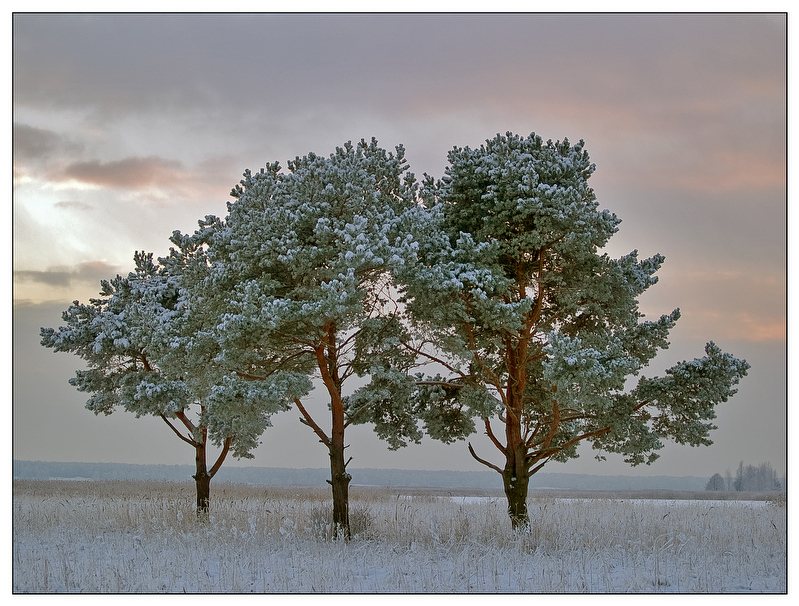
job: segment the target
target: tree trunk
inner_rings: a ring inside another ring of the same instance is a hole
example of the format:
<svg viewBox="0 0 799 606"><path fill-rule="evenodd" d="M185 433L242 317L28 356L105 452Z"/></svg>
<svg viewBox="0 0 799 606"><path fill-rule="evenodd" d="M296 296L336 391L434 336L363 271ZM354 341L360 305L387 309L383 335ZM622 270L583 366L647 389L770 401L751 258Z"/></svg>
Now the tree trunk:
<svg viewBox="0 0 799 606"><path fill-rule="evenodd" d="M529 478L528 473L517 474L513 469L506 467L503 472L503 479L504 489L508 504L508 510L513 530L527 530L530 526L530 522L527 507L527 502Z"/></svg>
<svg viewBox="0 0 799 606"><path fill-rule="evenodd" d="M195 461L196 473L191 477L195 480L197 497L196 515L198 519L204 520L208 517L210 501L210 482L223 463L230 449L233 437L229 436L225 438L223 447L216 461L210 470L207 469L206 448L208 440L208 430L205 425L195 426L186 416L182 410L175 413L175 417L181 421L189 432L189 437L178 431L165 415L159 415L178 437L195 448ZM205 409L201 407L201 414Z"/></svg>
<svg viewBox="0 0 799 606"><path fill-rule="evenodd" d="M507 422L506 427L507 444L506 449L506 463L502 473L504 488L508 504L508 510L513 530L523 530L529 528L529 520L527 508L527 497L530 474L526 461L527 448L522 439L520 424Z"/></svg>
<svg viewBox="0 0 799 606"><path fill-rule="evenodd" d="M322 378L330 396L331 414L332 418L330 440L324 440L324 433L317 427L318 433L328 447L331 467L331 479L327 481L332 486L333 508L333 536L338 537L340 532L346 541L350 539L350 531L348 509L348 490L351 477L346 471L346 463L344 459L345 443L345 413L342 397L342 379L338 373L338 354L336 340L336 324L331 321L325 324L325 339L314 349Z"/></svg>
<svg viewBox="0 0 799 606"><path fill-rule="evenodd" d="M345 467L343 441L338 448L336 444L331 444L330 452L331 468L331 480L327 481L331 484L332 489L333 505L333 536L336 537L341 533L346 541L350 539L350 531L348 511L348 490L351 477L346 471Z"/></svg>
<svg viewBox="0 0 799 606"><path fill-rule="evenodd" d="M195 479L197 500L196 505L196 514L198 519L203 520L208 519L210 499L210 487L211 475L208 474L206 460L206 449L204 443L195 446L195 453L196 473L192 477Z"/></svg>
<svg viewBox="0 0 799 606"><path fill-rule="evenodd" d="M526 378L524 374L524 368L520 367L514 351L510 349L509 370L510 376L507 397L509 408L505 420L506 445L505 450L506 463L502 473L504 488L508 503L508 510L513 530L519 530L529 529L529 520L526 501L530 474L527 462L527 448L522 432L523 395Z"/></svg>
<svg viewBox="0 0 799 606"><path fill-rule="evenodd" d="M345 430L344 409L341 397L340 385L337 380L330 391L331 397L332 428L329 449L331 472L331 478L329 482L332 486L334 538L341 532L347 541L350 537L350 532L348 510L348 490L351 477L346 471L345 452Z"/></svg>

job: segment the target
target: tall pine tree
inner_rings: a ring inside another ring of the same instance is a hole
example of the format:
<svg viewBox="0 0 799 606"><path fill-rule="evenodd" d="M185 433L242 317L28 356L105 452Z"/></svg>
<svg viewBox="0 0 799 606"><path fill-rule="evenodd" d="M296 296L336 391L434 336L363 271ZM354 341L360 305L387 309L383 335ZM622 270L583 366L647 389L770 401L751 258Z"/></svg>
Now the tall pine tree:
<svg viewBox="0 0 799 606"><path fill-rule="evenodd" d="M374 139L340 147L327 158L312 153L289 162L285 173L276 162L255 173L247 172L232 194L235 198L224 221L208 216L194 236L174 235L174 241L206 245L209 262L208 276L187 290L187 298L206 297L205 307L217 315L212 339L221 347L216 362L252 383L268 382L278 370L304 373L318 380L326 392L329 411L314 410L305 397L293 398L302 422L312 430L329 452L335 530L349 537L348 490L351 477L347 470L345 430L351 423L373 423L378 434L395 448L422 437L409 406L413 382L405 371L415 357L399 345L404 333L392 295L392 272L416 252L410 225L424 216L416 201L417 184L407 170L402 146L394 154L384 151ZM356 389L345 386L352 376L369 376L368 384Z"/></svg>
<svg viewBox="0 0 799 606"><path fill-rule="evenodd" d="M139 416L148 415L161 418L174 434L194 449L197 517L205 518L209 510L211 481L229 454L239 458L250 458L261 434L270 424L271 415L287 408L295 395L307 392L309 386L304 376L286 375L268 385L253 386L213 362L218 349L203 336L209 328L180 300L181 285L187 278L173 258L165 266L154 263L152 254L135 253L135 272L102 282L100 296L83 305L76 300L62 316L65 324L58 328L41 328L42 344L59 352L70 352L82 358L88 368L77 371L71 382L78 390L92 394L85 407L95 413L110 415L118 406ZM207 458L211 445L218 447L218 454L209 468ZM199 265L206 265L200 251L195 257Z"/></svg>
<svg viewBox="0 0 799 606"><path fill-rule="evenodd" d="M477 419L502 460L495 464L468 445L473 458L501 474L513 527L529 526L526 502L529 478L549 461L565 461L576 456L579 443L590 442L596 449L623 454L630 464L654 461L665 437L687 445L709 444L715 406L735 393L734 387L749 367L709 342L704 357L676 365L659 378L641 378L633 390L624 389L628 377L636 376L667 343L668 333L679 317L679 309L652 321L642 320L637 298L658 280L654 275L665 259L660 255L639 260L636 250L616 260L601 252L621 221L607 210L600 210L588 180L595 169L582 143L544 141L538 136L521 137L508 133L490 140L477 149L453 148L445 175L438 183L428 178L425 184L431 223L439 227L420 247L419 263L403 271L404 293L417 338L406 343L409 350L438 364L443 373L419 378L416 399L430 436L450 442L474 432Z"/></svg>

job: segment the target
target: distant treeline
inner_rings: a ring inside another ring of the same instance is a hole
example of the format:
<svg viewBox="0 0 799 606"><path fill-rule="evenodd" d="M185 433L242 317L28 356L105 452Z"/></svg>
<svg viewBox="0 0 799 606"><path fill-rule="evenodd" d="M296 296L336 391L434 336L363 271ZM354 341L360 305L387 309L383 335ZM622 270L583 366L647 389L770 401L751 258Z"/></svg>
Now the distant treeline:
<svg viewBox="0 0 799 606"><path fill-rule="evenodd" d="M745 465L741 460L734 478L728 468L724 476L718 473L714 474L708 481L705 487L706 491L731 491L756 492L785 491L787 482L786 478L778 479L777 475L768 462L757 465Z"/></svg>
<svg viewBox="0 0 799 606"><path fill-rule="evenodd" d="M18 479L156 480L175 481L190 481L195 468L190 465L141 465L131 464L27 461L15 460L13 464L13 478ZM488 490L502 490L501 476L493 471L443 471L355 468L350 470L355 485L450 488L476 488ZM530 489L549 488L591 490L658 490L701 491L707 482L704 478L689 476L613 476L560 473L537 473L530 479ZM290 485L325 486L331 470L323 468L305 468L301 469L242 466L223 466L213 481L265 485Z"/></svg>

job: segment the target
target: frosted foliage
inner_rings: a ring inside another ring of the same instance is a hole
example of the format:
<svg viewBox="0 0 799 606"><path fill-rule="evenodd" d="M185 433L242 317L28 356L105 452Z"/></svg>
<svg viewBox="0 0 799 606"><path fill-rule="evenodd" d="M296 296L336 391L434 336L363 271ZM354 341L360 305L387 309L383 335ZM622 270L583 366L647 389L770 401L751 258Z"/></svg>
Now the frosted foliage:
<svg viewBox="0 0 799 606"><path fill-rule="evenodd" d="M668 347L668 335L681 315L678 308L652 321L642 319L637 298L658 282L655 274L665 260L660 253L641 260L636 250L615 260L600 251L619 228L620 220L608 210L601 210L588 181L595 169L582 143L545 141L534 133L525 138L508 133L487 141L480 148L453 148L443 179L426 178L421 191L429 217L427 230L421 233L416 261L397 270L414 331L416 352L450 371L444 376L425 378L429 387L416 393L432 436L447 441L463 437L476 427L468 418L479 417L506 464L494 465L473 455L498 471L522 475L535 472L549 460L566 460L576 455L577 444L588 440L598 449L623 453L631 464L653 461L666 438L693 445L709 444L715 406L727 400L749 366L710 344L707 357L671 368L663 378L640 378L639 386L626 393L628 378L641 375L660 349ZM498 419L512 443L502 444L486 422ZM475 404L473 390L484 390L486 406Z"/></svg>
<svg viewBox="0 0 799 606"><path fill-rule="evenodd" d="M50 328L42 329L42 344L55 350L74 353L81 357L89 367L87 371L78 371L70 382L80 390L94 394L87 406L96 412L110 413L117 404L137 414L163 414L182 409L190 403L191 397L181 380L163 375L154 365L151 354L165 326L172 318L170 306L176 295L167 278L152 262L152 255L136 254L137 269L126 278L119 277L102 283L101 297L90 301L88 305L75 302L62 316L66 325L55 329Z"/></svg>
<svg viewBox="0 0 799 606"><path fill-rule="evenodd" d="M283 378L266 388L242 390L237 381L230 379L230 371L214 362L218 347L202 314L181 300L181 293L189 281L198 277L198 269L206 265L200 250L192 250L193 259L183 249L184 256L179 263L177 254L157 265L150 254L136 253L136 269L127 276L103 282L101 296L87 305L76 302L63 314L65 327L42 329L42 344L55 350L76 353L88 366L88 370L78 370L70 383L80 390L91 394L86 407L96 413L111 414L118 405L137 416L152 415L174 420L176 416L193 413L195 420L184 436L201 444L205 431L213 443L221 444L228 440L231 453L239 457L247 457L270 422L270 415L287 408L295 393L306 393L309 386Z"/></svg>
<svg viewBox="0 0 799 606"><path fill-rule="evenodd" d="M661 377L643 376L681 315L678 309L646 321L637 299L656 283L663 255L640 258L636 249L617 259L600 252L619 229L620 219L600 206L588 182L595 169L583 144L505 133L476 148L453 148L443 178L416 182L400 145L391 154L372 141L348 142L326 157L311 153L288 162L285 170L276 162L246 173L233 190L226 217L205 216L192 234L173 232L170 254L154 263L152 255L135 254L135 272L102 283L101 298L72 305L64 314L65 327L42 329L42 345L81 356L86 365L70 382L89 395L87 409L109 415L118 405L137 415L161 416L175 432L175 418L192 434L184 441L204 445L206 437L239 457L249 457L273 415L295 405L339 468L333 477L345 482L344 429L350 424L370 424L392 449L420 440L423 433L448 443L482 429L502 460L498 465L468 449L475 459L502 474L518 514L511 513L513 523L526 524L523 499L527 478L550 460L561 461L577 456L577 445L587 441L599 451L621 453L630 464L651 463L667 439L694 446L710 444L716 407L730 399L750 366L709 342L704 357L674 366ZM302 405L314 378L320 379L330 396L331 428L329 436ZM366 379L354 390L347 381L355 375Z"/></svg>
<svg viewBox="0 0 799 606"><path fill-rule="evenodd" d="M726 401L738 391L732 387L746 374L748 365L723 351L711 341L705 348L706 355L702 358L682 362L667 370L665 377L642 380L635 391L637 398L650 401L659 413L653 418L653 425L658 434L670 436L679 443L697 445L711 443L707 436L708 431L716 427L707 420L715 418L715 406Z"/></svg>
<svg viewBox="0 0 799 606"><path fill-rule="evenodd" d="M377 436L386 441L390 449L394 450L407 445L408 441L418 443L423 436L417 425L418 416L415 409L408 405L411 400L411 394L415 388L415 382L404 373L393 369L373 368L368 385L357 390L345 400L347 415L355 424L372 423Z"/></svg>
<svg viewBox="0 0 799 606"><path fill-rule="evenodd" d="M100 482L14 482L12 588L14 592L83 593L470 593L784 593L787 589L787 516L785 506L754 501L682 501L529 498L533 526L528 534L511 531L502 498L406 497L381 489L355 488L351 497L352 541L331 541L327 490L290 487L220 485L217 511L204 526L193 520L191 488L180 483Z"/></svg>
<svg viewBox="0 0 799 606"><path fill-rule="evenodd" d="M306 376L294 373L278 373L272 376L269 381L249 381L238 377L234 372L223 378L220 384L213 387L206 401L207 406L202 418L213 436L236 436L234 455L244 458L252 458L250 451L258 445L258 438L271 423L271 413L287 409L294 399L306 395L311 389L311 383Z"/></svg>

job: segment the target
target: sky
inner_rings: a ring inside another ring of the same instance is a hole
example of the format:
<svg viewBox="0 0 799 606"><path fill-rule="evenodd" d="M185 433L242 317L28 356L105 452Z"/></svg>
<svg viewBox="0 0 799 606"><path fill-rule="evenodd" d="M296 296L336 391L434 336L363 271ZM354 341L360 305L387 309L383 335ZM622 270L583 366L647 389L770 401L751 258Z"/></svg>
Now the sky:
<svg viewBox="0 0 799 606"><path fill-rule="evenodd" d="M779 14L349 14L16 14L13 18L13 413L13 458L26 460L190 464L194 454L160 419L136 418L123 410L99 418L83 408L86 398L67 383L82 361L39 346L39 326L59 326L61 313L73 301L97 296L100 281L132 270L134 250L166 255L172 231L192 232L204 215L225 216L230 191L244 171L312 152L325 156L347 141L375 137L385 149L404 144L412 173L443 176L447 152L455 146L478 146L498 133L539 134L546 139L582 140L597 168L590 181L600 205L623 219L606 252L617 257L637 248L641 256L665 255L659 283L641 298L641 310L650 318L681 308L670 345L644 374L656 374L679 361L701 356L709 339L752 365L736 396L719 407L712 447L693 448L668 444L654 465L631 468L617 456L598 463L589 447L576 461L548 464L546 472L709 476L745 464L767 462L781 475L785 472L787 432L787 159L786 16ZM462 442L447 446L429 440L392 453L366 426L348 428L352 467L482 470ZM327 452L293 410L275 417L252 461L227 463L282 467L326 467ZM479 455L499 463L485 435L470 437ZM326 405L321 393L310 403L322 412Z"/></svg>

